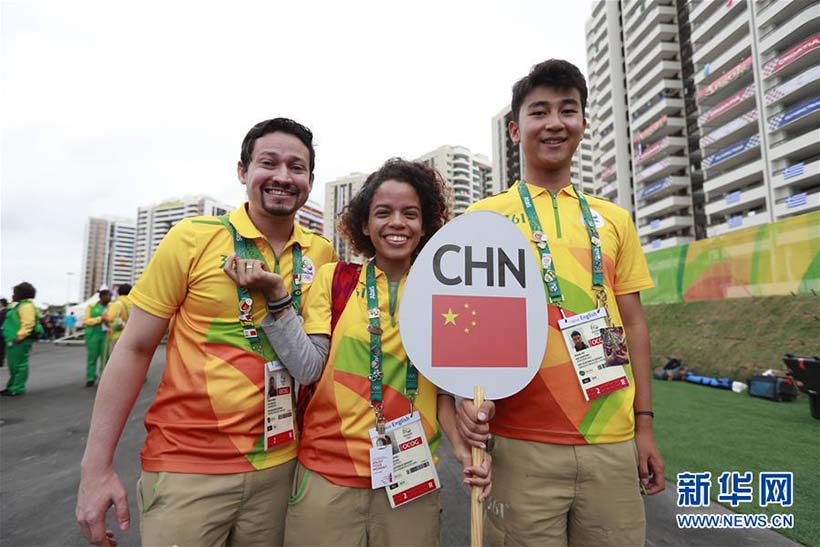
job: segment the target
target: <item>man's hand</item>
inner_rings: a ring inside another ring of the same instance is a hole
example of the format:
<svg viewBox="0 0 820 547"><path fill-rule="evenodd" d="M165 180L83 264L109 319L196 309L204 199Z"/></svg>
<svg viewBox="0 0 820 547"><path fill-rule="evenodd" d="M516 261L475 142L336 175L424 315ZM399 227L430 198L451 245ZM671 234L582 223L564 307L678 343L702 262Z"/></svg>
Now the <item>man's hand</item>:
<svg viewBox="0 0 820 547"><path fill-rule="evenodd" d="M457 423L459 432L464 439L472 446L477 448L486 449L486 443L491 437L490 433L489 422L493 417L495 412L495 407L493 401L486 401L477 409L472 399L464 399L457 409Z"/></svg>
<svg viewBox="0 0 820 547"><path fill-rule="evenodd" d="M129 529L130 523L130 516L128 506L127 493L116 473L111 468L106 471L99 473L82 472L75 515L78 523L83 534L91 545L112 546L116 545L112 532L106 530L105 523L106 512L113 504L120 530L125 531Z"/></svg>
<svg viewBox="0 0 820 547"><path fill-rule="evenodd" d="M238 286L250 289L261 289L269 301L278 300L287 296L284 281L280 275L269 271L262 261L251 259L241 259L234 254L229 256L226 260L223 270Z"/></svg>
<svg viewBox="0 0 820 547"><path fill-rule="evenodd" d="M636 428L635 439L638 451L638 468L640 479L648 495L652 495L660 492L665 489L665 466L658 449L651 428Z"/></svg>

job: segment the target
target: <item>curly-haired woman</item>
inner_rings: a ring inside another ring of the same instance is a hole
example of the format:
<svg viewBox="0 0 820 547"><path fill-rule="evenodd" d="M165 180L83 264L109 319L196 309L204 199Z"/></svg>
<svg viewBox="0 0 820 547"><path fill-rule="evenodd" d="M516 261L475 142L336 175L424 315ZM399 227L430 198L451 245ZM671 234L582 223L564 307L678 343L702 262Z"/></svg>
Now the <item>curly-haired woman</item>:
<svg viewBox="0 0 820 547"><path fill-rule="evenodd" d="M293 491L286 522L285 545L438 545L440 514L438 491L427 492L404 504L396 495L397 487L372 488L371 469L377 468L371 448L384 445L388 455L397 450L395 435L410 431L410 426L391 433L389 425L404 421L415 424L433 451L440 437L439 423L452 443L456 457L464 464L464 483L483 487L482 498L490 492L489 459L479 467L471 467L469 447L457 433L453 397L438 393L437 388L414 370L399 337L398 309L407 273L421 248L449 217L444 184L437 172L420 163L391 159L369 177L341 217L341 230L357 253L369 259L361 268L343 263L325 265L318 270L304 310L304 334L291 307L270 313L262 325L272 344L279 350L279 359L289 368L296 363L321 375L305 414ZM255 267L247 269L240 264L230 275L243 286L262 287L271 303L287 298L280 277Z"/></svg>

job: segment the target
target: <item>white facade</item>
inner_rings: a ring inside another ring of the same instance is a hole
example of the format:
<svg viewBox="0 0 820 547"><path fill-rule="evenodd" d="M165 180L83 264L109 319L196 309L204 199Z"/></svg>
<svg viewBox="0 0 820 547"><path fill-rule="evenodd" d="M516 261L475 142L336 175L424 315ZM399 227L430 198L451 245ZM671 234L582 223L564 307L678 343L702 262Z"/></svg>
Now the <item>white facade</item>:
<svg viewBox="0 0 820 547"><path fill-rule="evenodd" d="M596 191L594 181L594 167L592 149L591 135L588 129L587 129L572 159L571 170L571 182L587 194L594 195Z"/></svg>
<svg viewBox="0 0 820 547"><path fill-rule="evenodd" d="M587 108L588 130L591 136L595 193L619 205L630 212L634 211L630 136L627 112L624 42L621 24L621 4L617 1L601 1L593 3L592 14L585 27L587 48L588 70L588 101Z"/></svg>
<svg viewBox="0 0 820 547"><path fill-rule="evenodd" d="M820 208L820 25L820 2L795 0L790 2L767 1L714 3L705 1L692 2L693 54L697 70L697 97L701 124L708 236L712 236L810 211Z"/></svg>
<svg viewBox="0 0 820 547"><path fill-rule="evenodd" d="M364 173L356 172L325 183L324 230L324 236L333 243L340 260L352 261L356 258L350 249L349 245L337 230L338 220L352 198L362 187L367 177Z"/></svg>
<svg viewBox="0 0 820 547"><path fill-rule="evenodd" d="M321 207L317 202L309 199L297 212L294 220L301 225L315 232L315 233L323 235L324 229L324 219Z"/></svg>
<svg viewBox="0 0 820 547"><path fill-rule="evenodd" d="M509 104L492 118L492 178L494 182L494 189L493 194L510 187L517 180L523 178L523 170L522 153L520 145L513 142L509 135L508 126L509 122L512 118L511 107Z"/></svg>
<svg viewBox="0 0 820 547"><path fill-rule="evenodd" d="M496 192L493 180L492 165L487 157L481 154L474 154L466 147L444 145L414 160L425 164L435 169L442 175L453 192L452 209L453 216L463 214L469 205Z"/></svg>
<svg viewBox="0 0 820 547"><path fill-rule="evenodd" d="M172 199L156 205L139 207L137 215L134 266L135 280L144 271L161 240L172 227L184 218L207 215L220 216L236 208L205 196L186 196L179 199Z"/></svg>
<svg viewBox="0 0 820 547"><path fill-rule="evenodd" d="M111 288L116 285L134 282L134 250L136 228L134 220L108 217L88 219L85 230L84 237L80 301L85 300L95 294L102 285Z"/></svg>

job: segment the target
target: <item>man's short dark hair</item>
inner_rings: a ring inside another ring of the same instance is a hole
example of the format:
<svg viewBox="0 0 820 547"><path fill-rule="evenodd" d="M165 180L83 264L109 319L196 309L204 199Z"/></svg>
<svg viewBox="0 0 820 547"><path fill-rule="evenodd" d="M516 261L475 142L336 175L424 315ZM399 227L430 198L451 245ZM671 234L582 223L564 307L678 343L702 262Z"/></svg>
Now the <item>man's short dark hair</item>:
<svg viewBox="0 0 820 547"><path fill-rule="evenodd" d="M577 89L580 95L582 115L586 117L585 111L588 93L586 81L580 70L574 65L565 60L551 59L533 66L528 75L516 82L513 87L512 101L511 105L513 118L518 121L521 107L526 96L534 89L538 87L545 87L569 89Z"/></svg>
<svg viewBox="0 0 820 547"><path fill-rule="evenodd" d="M107 289L103 289L98 292L98 297L102 298L104 296L109 296L110 298L111 292L111 291Z"/></svg>
<svg viewBox="0 0 820 547"><path fill-rule="evenodd" d="M240 160L246 170L249 166L256 140L270 133L279 132L287 133L296 137L306 146L309 152L309 161L310 173L313 173L315 165L315 152L313 144L313 135L310 129L303 125L293 120L286 118L275 118L260 122L253 126L248 132L244 138L242 143Z"/></svg>
<svg viewBox="0 0 820 547"><path fill-rule="evenodd" d="M13 287L13 292L15 299L19 301L29 299L35 298L36 294L36 290L33 285L27 282L23 282Z"/></svg>
<svg viewBox="0 0 820 547"><path fill-rule="evenodd" d="M582 336L580 332L576 330L577 331L572 331L571 336L571 337L578 336Z"/></svg>
<svg viewBox="0 0 820 547"><path fill-rule="evenodd" d="M127 283L122 283L124 284L119 285L117 291L119 296L124 296L129 294L132 288L132 285Z"/></svg>

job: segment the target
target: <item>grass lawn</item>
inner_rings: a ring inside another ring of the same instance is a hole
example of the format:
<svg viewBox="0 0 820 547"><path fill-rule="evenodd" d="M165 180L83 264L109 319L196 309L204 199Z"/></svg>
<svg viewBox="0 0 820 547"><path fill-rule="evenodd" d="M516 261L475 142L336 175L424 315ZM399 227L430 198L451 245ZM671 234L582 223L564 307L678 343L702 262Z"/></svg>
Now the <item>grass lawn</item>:
<svg viewBox="0 0 820 547"><path fill-rule="evenodd" d="M795 401L778 403L728 391L681 382L670 383L652 380L655 413L655 435L665 462L667 479L674 483L678 472L710 471L712 475L712 500L719 492L717 477L724 471L753 471L754 503L742 503L734 512L794 514L795 529L777 531L805 545L820 545L820 421L810 417L807 397L802 393ZM758 474L762 471L792 471L794 475L794 504L790 509L770 505L764 509L757 506Z"/></svg>

